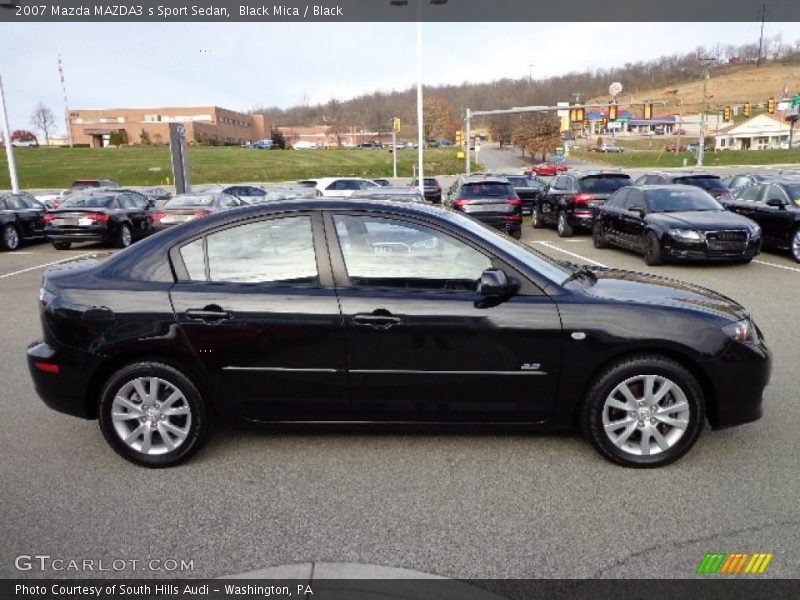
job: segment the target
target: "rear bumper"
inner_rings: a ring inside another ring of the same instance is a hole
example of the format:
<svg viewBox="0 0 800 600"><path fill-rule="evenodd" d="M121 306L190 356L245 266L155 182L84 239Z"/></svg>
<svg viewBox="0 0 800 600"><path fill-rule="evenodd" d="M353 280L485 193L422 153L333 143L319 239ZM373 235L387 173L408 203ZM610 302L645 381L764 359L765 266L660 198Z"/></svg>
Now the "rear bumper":
<svg viewBox="0 0 800 600"><path fill-rule="evenodd" d="M92 226L94 227L71 228L57 228L45 227L44 234L50 239L56 241L100 241L109 239L110 233L107 227L103 226Z"/></svg>
<svg viewBox="0 0 800 600"><path fill-rule="evenodd" d="M38 341L31 344L26 351L28 367L37 393L47 406L59 412L86 419L96 419L96 408L87 401L87 388L95 362L89 355L76 351L58 351L45 342ZM53 369L52 365L57 365L58 373L44 370L48 368Z"/></svg>

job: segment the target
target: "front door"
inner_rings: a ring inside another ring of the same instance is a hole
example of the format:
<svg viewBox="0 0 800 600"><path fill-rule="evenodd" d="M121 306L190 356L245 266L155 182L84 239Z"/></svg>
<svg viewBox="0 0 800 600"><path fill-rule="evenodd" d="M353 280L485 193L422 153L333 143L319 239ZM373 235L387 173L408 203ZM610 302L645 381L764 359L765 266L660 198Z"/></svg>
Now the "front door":
<svg viewBox="0 0 800 600"><path fill-rule="evenodd" d="M532 286L505 302L489 303L475 291L483 270L502 266L488 251L429 225L403 217L336 214L328 224L328 233L348 347L348 369L355 420L481 422L539 421L547 417L552 410L560 368L561 322L554 302Z"/></svg>
<svg viewBox="0 0 800 600"><path fill-rule="evenodd" d="M177 251L185 272L170 293L179 326L211 380L218 398L234 404L237 411L249 419L267 421L340 420L348 418L344 343L339 308L321 235L316 240L312 231L317 216L309 215L266 218L218 230L185 245Z"/></svg>

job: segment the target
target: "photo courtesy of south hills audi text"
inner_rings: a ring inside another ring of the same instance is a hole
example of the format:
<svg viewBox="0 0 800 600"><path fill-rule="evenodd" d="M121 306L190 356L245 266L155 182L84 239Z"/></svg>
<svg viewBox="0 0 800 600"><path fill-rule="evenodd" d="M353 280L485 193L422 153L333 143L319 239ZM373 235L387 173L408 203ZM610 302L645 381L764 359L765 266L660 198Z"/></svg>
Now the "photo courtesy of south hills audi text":
<svg viewBox="0 0 800 600"><path fill-rule="evenodd" d="M213 586L208 583L183 583L179 584L169 583L160 584L152 583L99 583L93 582L89 584L74 583L34 584L15 584L14 589L15 598L38 597L89 598L129 598L142 599L154 596L185 597L207 597L221 592L228 596L238 596L281 597L286 599L301 598L306 599L314 595L313 586L305 582L288 585L249 585L221 584Z"/></svg>

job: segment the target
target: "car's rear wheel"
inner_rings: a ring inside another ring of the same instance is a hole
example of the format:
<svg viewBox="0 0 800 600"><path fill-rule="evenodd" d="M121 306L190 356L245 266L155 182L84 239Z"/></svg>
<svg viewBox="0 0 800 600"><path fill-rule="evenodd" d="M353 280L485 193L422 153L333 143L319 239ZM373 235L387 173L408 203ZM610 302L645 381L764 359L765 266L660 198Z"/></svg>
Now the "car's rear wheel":
<svg viewBox="0 0 800 600"><path fill-rule="evenodd" d="M197 388L181 371L169 365L158 362L137 362L124 367L111 376L105 385L100 398L99 417L101 429L107 441L117 453L135 464L155 468L171 466L186 460L198 451L208 436L210 426L208 409Z"/></svg>
<svg viewBox="0 0 800 600"><path fill-rule="evenodd" d="M52 245L56 250L69 250L71 247L71 242L65 241L54 241L53 240Z"/></svg>
<svg viewBox="0 0 800 600"><path fill-rule="evenodd" d="M648 266L659 266L664 264L663 256L659 239L655 233L649 230L644 238L643 246L644 260Z"/></svg>
<svg viewBox="0 0 800 600"><path fill-rule="evenodd" d="M790 251L795 261L800 262L800 226L793 233Z"/></svg>
<svg viewBox="0 0 800 600"><path fill-rule="evenodd" d="M2 236L0 240L3 249L9 251L13 251L18 249L20 245L20 237L19 232L13 224L6 224L2 230Z"/></svg>
<svg viewBox="0 0 800 600"><path fill-rule="evenodd" d="M117 236L116 245L120 248L125 248L131 245L132 241L132 231L130 226L124 223L120 227Z"/></svg>
<svg viewBox="0 0 800 600"><path fill-rule="evenodd" d="M534 206L531 212L531 224L534 229L540 229L544 226L541 220L540 214L538 208Z"/></svg>
<svg viewBox="0 0 800 600"><path fill-rule="evenodd" d="M573 235L574 231L573 227L568 223L565 211L559 211L557 219L557 230L559 237L570 237Z"/></svg>
<svg viewBox="0 0 800 600"><path fill-rule="evenodd" d="M600 222L595 222L592 233L593 243L594 247L598 249L604 249L608 247L608 243L603 226Z"/></svg>
<svg viewBox="0 0 800 600"><path fill-rule="evenodd" d="M591 386L584 400L581 415L582 428L596 449L609 460L628 467L645 468L662 466L677 460L689 451L701 434L705 413L705 400L698 382L686 368L671 359L655 355L644 355L629 358L615 364L601 374Z"/></svg>

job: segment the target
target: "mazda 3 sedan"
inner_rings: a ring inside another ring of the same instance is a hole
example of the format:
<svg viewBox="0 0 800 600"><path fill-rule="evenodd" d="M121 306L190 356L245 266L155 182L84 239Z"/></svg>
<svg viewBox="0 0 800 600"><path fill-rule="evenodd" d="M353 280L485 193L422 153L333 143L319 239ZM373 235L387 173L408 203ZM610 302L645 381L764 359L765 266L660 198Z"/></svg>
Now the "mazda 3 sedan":
<svg viewBox="0 0 800 600"><path fill-rule="evenodd" d="M171 466L195 454L208 436L212 420L269 424L286 422L432 424L438 427L481 424L537 430L568 429L578 424L602 456L628 467L655 467L675 461L692 447L707 421L716 429L758 420L762 413L762 393L770 374L770 356L761 333L744 308L729 298L702 287L651 275L558 263L459 212L423 204L359 199L298 199L241 207L175 226L101 261L85 259L45 272L39 298L43 337L27 348L28 365L38 394L53 410L96 420L111 447L132 463L153 467Z"/></svg>

